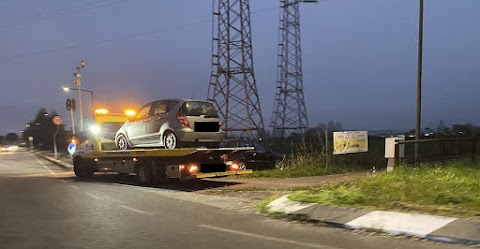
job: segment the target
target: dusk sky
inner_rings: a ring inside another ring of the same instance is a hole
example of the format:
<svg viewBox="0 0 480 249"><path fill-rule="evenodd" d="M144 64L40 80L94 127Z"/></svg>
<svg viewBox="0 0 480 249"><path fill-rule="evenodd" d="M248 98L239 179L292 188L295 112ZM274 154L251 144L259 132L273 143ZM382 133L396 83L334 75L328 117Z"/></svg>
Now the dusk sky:
<svg viewBox="0 0 480 249"><path fill-rule="evenodd" d="M21 130L41 107L59 112L69 125L69 115L65 108L65 99L73 95L62 92L61 86L73 87L73 71L82 59L87 65L82 71L82 87L94 91L96 102L111 108L121 108L128 105L137 107L151 100L174 97L206 99L211 68L211 34L212 0L47 0L0 0L0 135ZM409 129L415 127L415 114L418 14L418 0L325 0L315 4L303 4L301 8L304 89L310 127L331 120L341 122L345 129ZM480 126L480 0L425 0L425 18L422 126L436 127L439 120L444 120L447 125L454 123L471 123ZM279 16L279 0L251 0L254 64L265 125L270 124L275 91ZM85 112L90 108L89 94L84 94Z"/></svg>

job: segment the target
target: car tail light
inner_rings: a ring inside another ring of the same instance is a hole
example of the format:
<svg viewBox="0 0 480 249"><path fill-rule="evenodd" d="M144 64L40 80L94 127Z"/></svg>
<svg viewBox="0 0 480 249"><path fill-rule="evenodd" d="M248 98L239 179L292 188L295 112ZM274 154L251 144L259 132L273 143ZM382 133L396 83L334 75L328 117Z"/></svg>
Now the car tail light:
<svg viewBox="0 0 480 249"><path fill-rule="evenodd" d="M189 173L194 173L198 171L198 166L193 164L189 166L188 169Z"/></svg>
<svg viewBox="0 0 480 249"><path fill-rule="evenodd" d="M186 115L182 112L178 112L176 116L178 121L184 126L187 127L189 127L189 123Z"/></svg>
<svg viewBox="0 0 480 249"><path fill-rule="evenodd" d="M239 164L237 163L233 163L230 165L230 169L233 171L238 171L239 169Z"/></svg>

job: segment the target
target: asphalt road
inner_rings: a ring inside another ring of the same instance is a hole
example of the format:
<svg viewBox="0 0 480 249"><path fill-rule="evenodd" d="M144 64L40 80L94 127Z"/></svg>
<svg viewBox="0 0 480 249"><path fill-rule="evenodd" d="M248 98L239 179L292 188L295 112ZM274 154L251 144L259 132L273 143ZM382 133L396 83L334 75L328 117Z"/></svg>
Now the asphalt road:
<svg viewBox="0 0 480 249"><path fill-rule="evenodd" d="M151 187L136 186L129 178L125 179L110 175L99 175L88 181L78 181L73 174L27 152L0 153L0 248L188 248L253 248L257 249L266 248L290 249L295 248L319 248L323 249L344 248L465 248L467 246L438 243L380 234L373 234L317 225L272 219L255 213L251 203L233 197L215 196L198 194L191 188L183 189L170 185Z"/></svg>

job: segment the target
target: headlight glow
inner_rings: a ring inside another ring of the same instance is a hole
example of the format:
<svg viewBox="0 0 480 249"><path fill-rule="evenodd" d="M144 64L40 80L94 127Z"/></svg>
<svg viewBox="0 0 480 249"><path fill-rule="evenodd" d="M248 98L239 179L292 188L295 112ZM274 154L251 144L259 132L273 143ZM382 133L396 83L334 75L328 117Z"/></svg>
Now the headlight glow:
<svg viewBox="0 0 480 249"><path fill-rule="evenodd" d="M101 130L99 126L97 125L94 125L90 126L90 131L95 135L99 134Z"/></svg>

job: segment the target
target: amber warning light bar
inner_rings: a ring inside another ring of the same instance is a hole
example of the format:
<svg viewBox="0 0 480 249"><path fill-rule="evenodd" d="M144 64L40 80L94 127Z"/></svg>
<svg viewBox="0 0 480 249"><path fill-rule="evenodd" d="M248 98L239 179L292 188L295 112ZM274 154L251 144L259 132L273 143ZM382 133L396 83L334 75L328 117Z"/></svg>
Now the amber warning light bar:
<svg viewBox="0 0 480 249"><path fill-rule="evenodd" d="M99 116L100 115L124 115L130 117L132 117L136 115L136 114L135 110L131 109L126 109L123 111L119 111L111 110L104 108L100 108L95 110L95 115Z"/></svg>

